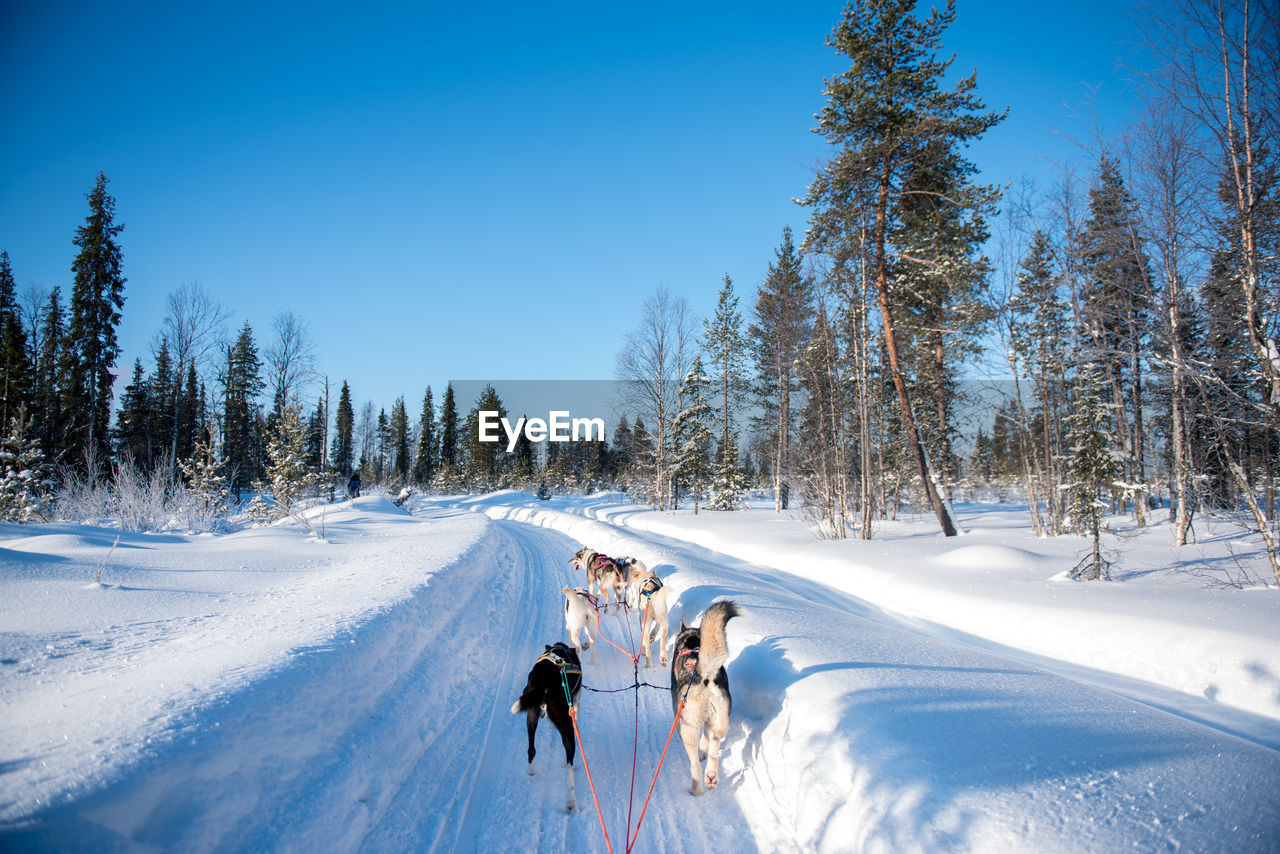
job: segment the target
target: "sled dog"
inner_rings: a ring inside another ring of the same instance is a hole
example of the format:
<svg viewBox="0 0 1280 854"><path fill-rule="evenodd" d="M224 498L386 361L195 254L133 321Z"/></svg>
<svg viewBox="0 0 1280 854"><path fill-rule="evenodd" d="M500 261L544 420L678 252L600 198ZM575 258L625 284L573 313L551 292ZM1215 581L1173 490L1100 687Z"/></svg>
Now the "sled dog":
<svg viewBox="0 0 1280 854"><path fill-rule="evenodd" d="M513 714L526 713L528 736L528 774L536 775L535 754L535 735L539 718L545 715L558 730L565 751L568 786L567 811L572 812L576 807L573 762L576 746L572 722L570 718L570 702L575 712L582 683L582 673L579 658L574 649L561 641L553 645L545 645L545 651L532 666L524 691L510 709Z"/></svg>
<svg viewBox="0 0 1280 854"><path fill-rule="evenodd" d="M590 592L593 583L597 585L598 594L604 601L603 609L607 614L612 591L615 600L620 604L624 582L623 570L613 558L584 546L569 560L575 569L580 568L585 569L587 576L587 588Z"/></svg>
<svg viewBox="0 0 1280 854"><path fill-rule="evenodd" d="M626 601L630 607L639 611L641 615L642 627L641 639L647 667L652 667L651 645L661 636L659 646L660 664L664 666L668 664L667 652L668 630L668 602L669 588L652 572L646 569L634 569L629 576L626 587Z"/></svg>
<svg viewBox="0 0 1280 854"><path fill-rule="evenodd" d="M565 599L565 622L570 642L579 654L585 649L590 648L592 665L596 663L595 651L596 637L591 625L594 620L598 624L598 618L595 608L595 598L583 587L572 588L565 585L562 592ZM579 632L585 633L585 642L579 642Z"/></svg>
<svg viewBox="0 0 1280 854"><path fill-rule="evenodd" d="M718 600L708 608L698 628L687 628L682 621L673 649L671 668L671 694L673 710L679 717L680 736L689 757L692 780L691 795L702 795L706 789L714 789L718 782L720 746L728 731L731 702L727 674L723 666L728 657L725 627L729 620L741 614L734 602ZM707 762L704 776L701 765L704 758Z"/></svg>

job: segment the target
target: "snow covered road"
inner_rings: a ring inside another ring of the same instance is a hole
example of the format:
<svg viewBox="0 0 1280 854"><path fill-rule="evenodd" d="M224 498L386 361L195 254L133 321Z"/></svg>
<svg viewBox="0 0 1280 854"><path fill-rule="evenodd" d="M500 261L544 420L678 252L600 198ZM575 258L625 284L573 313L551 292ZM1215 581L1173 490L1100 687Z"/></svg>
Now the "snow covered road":
<svg viewBox="0 0 1280 854"><path fill-rule="evenodd" d="M194 654L219 660L200 696L106 718L125 733L101 747L117 760L93 775L71 760L47 780L56 806L33 806L23 800L31 766L56 752L0 720L0 800L8 805L0 843L5 850L602 851L606 848L581 761L577 762L578 813L565 815L558 738L545 722L538 732L540 774L526 775L524 718L508 711L541 647L563 636L560 589L571 577L566 561L582 540L607 552L640 556L673 585L672 630L720 597L732 597L748 612L729 626L734 713L718 791L692 798L682 746L673 742L636 844L640 851L1275 851L1280 837L1280 753L1008 658L926 637L849 594L669 538L561 515L563 532L509 520L523 511L498 501L475 505L494 518L431 507L410 518L382 503L367 502L336 519L329 543L302 542L296 530L243 531L267 563L287 563L298 547L338 563L298 584L241 590L260 610L210 614L178 631L202 639ZM615 852L623 850L672 719L668 693L645 688L581 695L583 745ZM41 628L27 625L20 639L5 623L0 715L20 708L39 677L28 657ZM280 639L285 654L238 662L194 627L211 625ZM609 690L632 685L633 663L606 643L584 662L586 685ZM129 637L159 645L147 614L109 619L116 648ZM209 573L225 573L217 544L187 542ZM119 703L146 687L138 670L118 674ZM62 726L91 725L95 710L72 699ZM315 637L300 643L307 607L324 614ZM624 645L625 627L614 613L603 618L605 634ZM138 592L161 581L140 568L129 579ZM665 685L666 670L640 668L640 679ZM631 772L637 715L640 726L633 797ZM66 662L96 653L69 644ZM56 678L41 702L58 705Z"/></svg>

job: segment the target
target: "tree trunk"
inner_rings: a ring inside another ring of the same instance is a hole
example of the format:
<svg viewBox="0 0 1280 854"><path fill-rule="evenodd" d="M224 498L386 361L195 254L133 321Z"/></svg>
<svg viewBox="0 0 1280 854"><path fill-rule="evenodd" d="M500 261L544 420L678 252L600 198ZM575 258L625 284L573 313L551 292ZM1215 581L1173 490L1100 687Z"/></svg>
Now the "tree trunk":
<svg viewBox="0 0 1280 854"><path fill-rule="evenodd" d="M919 433L901 368L896 337L888 295L887 267L885 255L885 240L887 225L887 203L890 186L890 163L886 160L880 180L876 212L874 247L876 254L876 285L886 347L889 358L892 378L907 439L926 495L945 536L956 536L957 530L954 521L942 499L931 471Z"/></svg>

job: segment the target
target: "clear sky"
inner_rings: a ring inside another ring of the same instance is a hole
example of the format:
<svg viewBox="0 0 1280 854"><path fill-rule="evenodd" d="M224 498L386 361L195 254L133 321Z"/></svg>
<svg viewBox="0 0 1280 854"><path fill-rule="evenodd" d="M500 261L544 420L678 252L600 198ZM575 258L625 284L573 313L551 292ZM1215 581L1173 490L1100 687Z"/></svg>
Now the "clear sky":
<svg viewBox="0 0 1280 854"><path fill-rule="evenodd" d="M841 3L453 3L85 2L6 0L0 3L0 249L9 251L18 285L70 289L73 233L88 211L84 197L101 169L116 199L127 282L119 370L127 376L139 355L147 369L169 292L195 280L233 312L229 333L248 319L262 344L274 315L289 310L307 320L318 348L320 372L383 408L403 394L415 418L424 388L460 378L609 379L620 337L633 326L643 298L660 285L686 297L699 315L709 313L726 271L747 310L786 224L802 233L807 215L797 204L825 147L813 129L825 78L848 67L823 41L840 16ZM958 20L945 39L959 72L978 71L979 90L992 109L1010 108L1010 118L970 151L988 182L1044 173L1047 160L1075 156L1055 129L1087 133L1071 110L1094 88L1104 131L1117 132L1123 116L1123 80L1114 63L1133 34L1128 5L1087 0L1064 4L958 1Z"/></svg>

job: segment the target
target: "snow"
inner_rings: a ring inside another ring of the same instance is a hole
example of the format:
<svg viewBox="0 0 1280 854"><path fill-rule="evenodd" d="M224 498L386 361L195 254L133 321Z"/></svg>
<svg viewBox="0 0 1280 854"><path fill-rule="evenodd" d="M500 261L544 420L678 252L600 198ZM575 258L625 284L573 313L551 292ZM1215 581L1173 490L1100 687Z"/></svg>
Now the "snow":
<svg viewBox="0 0 1280 854"><path fill-rule="evenodd" d="M1201 531L1200 544L1175 551L1163 525L1122 541L1113 583L1060 581L1083 544L1079 538L1034 539L1018 508L957 504L963 537L942 538L928 518L882 523L871 541L821 542L800 519L759 508L739 513L652 512L610 494L539 501L521 492L418 501L410 512L377 495L331 506L309 535L292 521L219 535L132 534L86 525L0 526L0 848L8 850L203 851L606 850L581 760L576 765L578 811L566 816L558 740L545 721L538 734L540 774L525 774L525 724L508 711L542 645L564 636L560 588L573 579L567 558L581 545L642 559L672 586L672 631L721 597L734 598L747 613L729 624L734 711L717 790L694 799L684 749L674 740L636 839L636 850L883 851L1280 851L1280 695L1280 594L1273 588L1208 587L1192 572L1261 561L1245 536L1228 528ZM588 690L581 699L582 744L615 852L625 850L672 721L669 694L634 681L665 685L668 679L604 643L584 669ZM637 624L615 612L603 617L604 635L625 647Z"/></svg>

